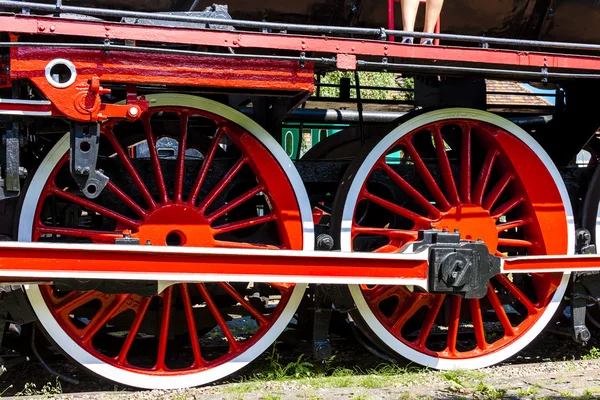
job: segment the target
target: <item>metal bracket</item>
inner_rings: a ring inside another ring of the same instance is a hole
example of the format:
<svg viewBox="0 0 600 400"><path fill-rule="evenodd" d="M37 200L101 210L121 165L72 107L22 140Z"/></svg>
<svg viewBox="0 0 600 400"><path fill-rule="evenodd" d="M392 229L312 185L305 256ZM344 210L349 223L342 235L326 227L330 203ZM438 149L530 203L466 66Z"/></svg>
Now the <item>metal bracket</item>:
<svg viewBox="0 0 600 400"><path fill-rule="evenodd" d="M330 359L332 355L332 348L328 338L329 334L329 329L333 307L332 306L332 302L328 295L326 286L318 285L315 290L311 309L312 321L312 342L313 356L320 361L326 361Z"/></svg>
<svg viewBox="0 0 600 400"><path fill-rule="evenodd" d="M589 231L585 229L578 229L576 232L576 254L596 254L596 246L593 244L591 244L591 235Z"/></svg>
<svg viewBox="0 0 600 400"><path fill-rule="evenodd" d="M454 294L469 299L482 298L487 294L489 280L501 272L501 263L500 258L491 255L482 241L473 242L461 241L459 232L420 231L421 241L415 245L417 249L422 246L429 245L429 289L430 293Z"/></svg>
<svg viewBox="0 0 600 400"><path fill-rule="evenodd" d="M76 122L71 122L70 147L70 172L79 187L85 196L90 199L97 198L108 184L109 178L100 171L95 169L98 155L100 135L100 125L97 123L86 125Z"/></svg>
<svg viewBox="0 0 600 400"><path fill-rule="evenodd" d="M598 303L598 298L590 295L588 285L593 284L595 279L594 274L585 273L581 274L575 272L571 277L572 284L571 289L570 303L571 309L571 321L570 332L571 336L575 342L583 344L588 342L591 337L591 333L586 325L586 315L588 302L593 302ZM576 254L596 254L596 249L595 245L591 244L591 235L589 231L585 229L578 229L576 232Z"/></svg>
<svg viewBox="0 0 600 400"><path fill-rule="evenodd" d="M19 172L20 162L20 141L19 137L20 129L18 123L13 123L11 130L7 130L3 138L3 141L5 153L5 186L4 184L5 194L9 194L9 197L14 197L19 195L20 191L20 176Z"/></svg>
<svg viewBox="0 0 600 400"><path fill-rule="evenodd" d="M580 293L584 293L585 289L581 283L575 280L572 285L572 294L570 302L571 304L571 334L574 341L582 344L586 343L591 339L591 334L586 325L586 319L587 297L578 294ZM576 279L574 276L572 279Z"/></svg>

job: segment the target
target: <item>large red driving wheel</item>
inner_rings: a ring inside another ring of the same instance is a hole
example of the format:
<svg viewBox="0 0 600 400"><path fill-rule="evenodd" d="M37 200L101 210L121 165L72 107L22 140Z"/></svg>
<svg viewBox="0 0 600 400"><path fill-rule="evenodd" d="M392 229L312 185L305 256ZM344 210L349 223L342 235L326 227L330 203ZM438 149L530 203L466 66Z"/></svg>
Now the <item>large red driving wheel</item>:
<svg viewBox="0 0 600 400"><path fill-rule="evenodd" d="M221 104L209 100L183 95L155 95L148 98L152 107L136 122L110 122L102 125L98 166L111 180L97 199L85 198L69 174L69 135L60 140L43 161L29 185L19 220L19 241L52 241L74 243L114 243L115 239L130 235L142 245L312 250L311 214L306 194L299 177L283 151L269 134L248 118ZM268 347L286 327L299 305L306 286L283 283L257 283L199 282L166 284L160 295L146 297L135 294L105 294L98 291L77 291L46 285L28 287L27 294L43 328L69 357L91 371L115 382L142 388L174 388L200 385L223 377L244 366Z"/></svg>
<svg viewBox="0 0 600 400"><path fill-rule="evenodd" d="M515 255L566 254L573 250L573 217L566 189L557 170L543 149L525 132L510 122L490 113L466 109L444 109L422 114L402 124L382 139L368 147L352 162L338 194L331 223L338 232L342 251L397 252L406 244L417 239L417 231L431 229L459 231L462 239L483 240L491 253L498 256ZM370 336L394 352L420 364L442 369L483 367L505 360L529 343L545 326L556 310L568 283L568 274L554 273L497 275L489 283L485 298L466 300L454 295L429 294L417 286L351 285L349 290L357 308L353 315L361 328Z"/></svg>

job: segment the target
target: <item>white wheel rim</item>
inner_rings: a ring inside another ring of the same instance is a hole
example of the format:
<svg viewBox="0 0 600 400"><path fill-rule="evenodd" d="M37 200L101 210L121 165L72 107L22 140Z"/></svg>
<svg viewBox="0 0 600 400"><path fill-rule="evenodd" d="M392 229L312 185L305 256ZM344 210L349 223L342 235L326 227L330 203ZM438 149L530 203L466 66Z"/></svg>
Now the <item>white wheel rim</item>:
<svg viewBox="0 0 600 400"><path fill-rule="evenodd" d="M244 367L265 351L277 338L286 327L298 308L306 288L307 284L296 284L288 301L277 320L254 344L234 359L206 370L188 374L159 376L129 371L106 363L81 348L60 326L51 313L37 284L26 286L27 296L39 321L50 336L72 359L91 371L109 380L130 386L149 389L174 389L202 385L225 377ZM248 131L264 145L280 164L294 191L300 209L303 233L303 250L314 250L314 229L309 200L301 179L291 160L269 133L249 118L233 109L215 101L188 95L159 94L146 97L152 107L185 106L210 112L230 120ZM69 149L69 133L53 147L40 165L33 178L25 195L19 220L18 241L32 242L32 230L39 199L46 183L55 166Z"/></svg>
<svg viewBox="0 0 600 400"><path fill-rule="evenodd" d="M388 149L402 137L426 124L449 119L470 119L486 122L499 127L510 133L522 141L538 156L552 176L561 196L565 209L568 234L568 254L574 254L575 233L574 218L568 193L559 172L546 152L532 137L519 127L511 122L494 114L477 110L457 108L432 111L418 116L397 127L380 141L367 156L352 180L344 205L341 224L340 243L342 251L352 252L351 231L356 202L363 184L372 168L384 153ZM536 324L520 337L500 350L478 357L459 359L450 359L434 357L417 351L405 344L389 332L374 314L365 299L359 285L349 285L349 289L358 311L368 326L389 348L406 358L422 365L438 369L474 369L489 366L500 362L515 354L536 338L553 316L561 302L569 281L570 273L565 273L552 298Z"/></svg>

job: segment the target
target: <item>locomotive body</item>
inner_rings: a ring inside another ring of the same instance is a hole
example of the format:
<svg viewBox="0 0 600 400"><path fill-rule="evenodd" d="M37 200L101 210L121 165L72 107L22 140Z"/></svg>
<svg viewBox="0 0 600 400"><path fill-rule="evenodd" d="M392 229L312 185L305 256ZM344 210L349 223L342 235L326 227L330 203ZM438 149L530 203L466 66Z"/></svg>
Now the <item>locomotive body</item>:
<svg viewBox="0 0 600 400"><path fill-rule="evenodd" d="M480 368L506 360L532 341L551 322L580 344L590 340L589 322L597 325L600 259L595 253L600 207L600 148L597 92L600 88L600 9L595 1L534 1L448 2L442 16L441 46L409 45L388 40L403 33L387 28L388 2L264 1L259 5L241 0L190 12L192 1L0 2L1 63L0 76L0 236L0 337L27 356L28 349L44 365L34 343L59 350L83 368L118 384L146 388L176 388L200 385L218 380L251 363L287 329L309 340L315 358L326 361L332 354L328 336L332 312L341 314L383 353L438 369ZM511 91L488 88L497 80L513 82ZM529 88L528 83L544 89L544 100ZM506 101L489 102L490 94Z"/></svg>

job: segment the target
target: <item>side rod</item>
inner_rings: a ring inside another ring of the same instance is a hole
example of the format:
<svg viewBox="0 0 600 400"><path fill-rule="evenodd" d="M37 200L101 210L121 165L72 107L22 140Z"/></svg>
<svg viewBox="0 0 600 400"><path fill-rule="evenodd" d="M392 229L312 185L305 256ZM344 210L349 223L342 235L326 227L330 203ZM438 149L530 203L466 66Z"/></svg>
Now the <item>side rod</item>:
<svg viewBox="0 0 600 400"><path fill-rule="evenodd" d="M172 247L162 247L127 245L60 244L52 243L0 242L0 282L31 282L50 281L55 278L151 280L172 281L219 281L246 282L250 281L304 283L363 283L409 284L427 288L427 252L397 255L392 254L354 253L251 249Z"/></svg>
<svg viewBox="0 0 600 400"><path fill-rule="evenodd" d="M64 244L50 243L0 242L0 282L51 282L54 278L153 280L172 281L250 281L314 283L415 285L427 289L429 248L413 253L356 253L253 249L169 247L122 245ZM549 255L543 256L509 257L501 258L501 273L571 272L576 271L600 271L600 255Z"/></svg>

